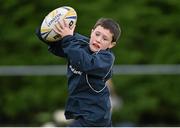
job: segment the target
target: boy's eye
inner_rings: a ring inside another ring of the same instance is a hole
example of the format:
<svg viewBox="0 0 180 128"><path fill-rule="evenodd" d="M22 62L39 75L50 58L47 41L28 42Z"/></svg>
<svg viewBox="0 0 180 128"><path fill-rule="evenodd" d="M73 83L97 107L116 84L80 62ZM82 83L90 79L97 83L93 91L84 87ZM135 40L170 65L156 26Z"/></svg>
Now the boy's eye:
<svg viewBox="0 0 180 128"><path fill-rule="evenodd" d="M99 33L95 33L96 37L97 36L101 35Z"/></svg>
<svg viewBox="0 0 180 128"><path fill-rule="evenodd" d="M105 41L109 40L107 38L103 38L104 42Z"/></svg>

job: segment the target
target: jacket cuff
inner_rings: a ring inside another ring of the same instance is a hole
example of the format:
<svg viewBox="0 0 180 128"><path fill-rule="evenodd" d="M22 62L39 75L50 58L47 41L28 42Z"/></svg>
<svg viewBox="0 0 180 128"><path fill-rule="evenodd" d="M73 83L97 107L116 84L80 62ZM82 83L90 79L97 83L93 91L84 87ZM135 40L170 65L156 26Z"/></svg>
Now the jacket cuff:
<svg viewBox="0 0 180 128"><path fill-rule="evenodd" d="M60 42L62 47L67 47L65 46L69 45L70 42L71 44L71 42L76 40L76 37L73 35L68 35L64 37L61 41L62 42Z"/></svg>

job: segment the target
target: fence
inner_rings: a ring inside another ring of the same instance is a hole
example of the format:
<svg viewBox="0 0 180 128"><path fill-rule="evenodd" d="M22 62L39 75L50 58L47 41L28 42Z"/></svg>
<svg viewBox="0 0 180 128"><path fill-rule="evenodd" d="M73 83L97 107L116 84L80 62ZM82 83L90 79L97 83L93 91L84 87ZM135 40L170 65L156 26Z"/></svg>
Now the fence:
<svg viewBox="0 0 180 128"><path fill-rule="evenodd" d="M37 65L39 66L35 65L33 66L31 65L27 66L0 66L0 76L24 76L37 75L35 76L42 75L65 75L66 73L66 68L68 68L64 65ZM113 69L113 73L117 75L138 75L136 74L143 75L154 75L158 74L167 75L179 75L180 73L180 65L115 65Z"/></svg>

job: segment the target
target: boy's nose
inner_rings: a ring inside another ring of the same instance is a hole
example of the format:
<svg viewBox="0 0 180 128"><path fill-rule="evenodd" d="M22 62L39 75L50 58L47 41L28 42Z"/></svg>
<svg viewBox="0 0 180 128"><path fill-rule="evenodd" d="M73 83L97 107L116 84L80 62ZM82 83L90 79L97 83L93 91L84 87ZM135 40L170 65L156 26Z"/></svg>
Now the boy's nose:
<svg viewBox="0 0 180 128"><path fill-rule="evenodd" d="M97 37L97 39L96 39L99 44L101 41L101 37Z"/></svg>

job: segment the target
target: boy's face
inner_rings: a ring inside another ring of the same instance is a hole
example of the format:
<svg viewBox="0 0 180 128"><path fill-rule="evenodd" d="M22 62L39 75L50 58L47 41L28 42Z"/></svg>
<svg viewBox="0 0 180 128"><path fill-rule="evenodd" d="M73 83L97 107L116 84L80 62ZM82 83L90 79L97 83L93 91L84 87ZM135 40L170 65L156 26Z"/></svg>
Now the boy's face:
<svg viewBox="0 0 180 128"><path fill-rule="evenodd" d="M89 43L90 47L90 50L94 52L96 52L102 50L106 50L107 48L111 48L116 44L112 42L113 36L113 35L109 30L104 28L101 26L97 26L93 31L92 29L90 40L90 45Z"/></svg>

